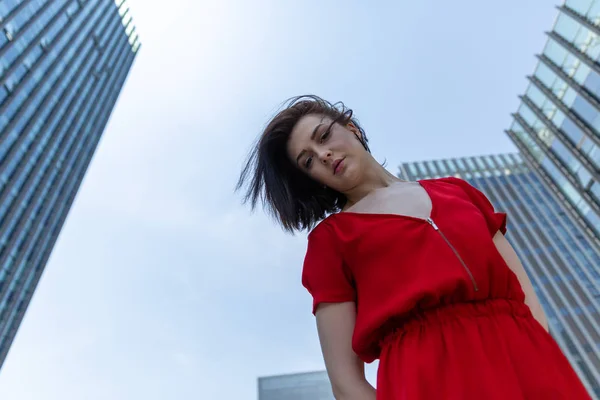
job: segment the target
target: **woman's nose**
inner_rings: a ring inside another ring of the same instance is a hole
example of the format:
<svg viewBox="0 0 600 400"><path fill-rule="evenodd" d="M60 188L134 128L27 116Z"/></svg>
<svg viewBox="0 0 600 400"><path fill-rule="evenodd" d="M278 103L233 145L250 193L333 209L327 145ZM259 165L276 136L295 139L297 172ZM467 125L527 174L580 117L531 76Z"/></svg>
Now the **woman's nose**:
<svg viewBox="0 0 600 400"><path fill-rule="evenodd" d="M320 155L320 158L323 164L326 164L330 162L332 157L332 155L331 151L327 150L328 151L322 151Z"/></svg>

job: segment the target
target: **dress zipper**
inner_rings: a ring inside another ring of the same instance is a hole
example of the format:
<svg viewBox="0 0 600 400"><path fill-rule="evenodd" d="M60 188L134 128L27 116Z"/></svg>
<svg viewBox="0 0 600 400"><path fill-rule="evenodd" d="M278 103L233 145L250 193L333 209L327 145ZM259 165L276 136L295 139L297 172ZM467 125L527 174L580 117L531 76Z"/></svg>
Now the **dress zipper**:
<svg viewBox="0 0 600 400"><path fill-rule="evenodd" d="M460 255L444 234L438 227L435 223L432 218L427 218L426 221L432 226L435 231L437 231L451 249L459 260L465 270L470 278L473 285L475 291L479 291L477 284L473 275L471 271L466 264Z"/></svg>

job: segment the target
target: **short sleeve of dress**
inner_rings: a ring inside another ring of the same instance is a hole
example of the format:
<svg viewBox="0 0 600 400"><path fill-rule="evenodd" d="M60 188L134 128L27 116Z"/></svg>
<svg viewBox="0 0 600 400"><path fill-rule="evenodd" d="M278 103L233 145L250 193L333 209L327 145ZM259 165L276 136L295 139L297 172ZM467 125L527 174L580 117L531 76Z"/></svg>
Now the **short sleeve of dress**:
<svg viewBox="0 0 600 400"><path fill-rule="evenodd" d="M308 245L302 272L302 284L313 297L312 311L314 315L320 303L332 303L352 301L356 301L356 292L351 274L344 262L337 246L334 234L330 226L322 223L308 235Z"/></svg>
<svg viewBox="0 0 600 400"><path fill-rule="evenodd" d="M478 208L482 213L486 221L490 233L493 237L500 230L502 234L506 234L507 213L497 212L488 198L479 190L464 180L452 177L447 179L451 182L454 183L463 188L470 199Z"/></svg>

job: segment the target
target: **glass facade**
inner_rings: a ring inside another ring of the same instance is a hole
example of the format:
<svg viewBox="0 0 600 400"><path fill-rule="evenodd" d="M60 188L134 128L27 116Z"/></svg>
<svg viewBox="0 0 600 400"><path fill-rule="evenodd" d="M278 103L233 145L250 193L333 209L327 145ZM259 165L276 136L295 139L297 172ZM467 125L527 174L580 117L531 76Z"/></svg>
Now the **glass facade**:
<svg viewBox="0 0 600 400"><path fill-rule="evenodd" d="M600 245L600 0L567 0L559 9L559 13L552 31L548 33L548 40L541 54L533 75L529 77L529 85L521 99L521 103L507 132L518 147L529 164L539 169L543 180L566 201L570 213L592 236L596 246Z"/></svg>
<svg viewBox="0 0 600 400"><path fill-rule="evenodd" d="M258 400L334 400L334 398L328 376L325 371L313 372L258 378Z"/></svg>
<svg viewBox="0 0 600 400"><path fill-rule="evenodd" d="M551 333L558 343L589 391L600 399L600 252L584 228L573 220L560 196L549 188L538 171L530 169L519 154L503 154L491 156L472 157L401 164L400 175L403 179L414 180L450 176L456 176L465 179L485 193L497 209L508 213L508 227L507 238L518 254L531 280L549 320Z"/></svg>
<svg viewBox="0 0 600 400"><path fill-rule="evenodd" d="M119 0L1 0L0 5L0 337L0 367L4 361L74 198L122 87L140 46L126 2Z"/></svg>

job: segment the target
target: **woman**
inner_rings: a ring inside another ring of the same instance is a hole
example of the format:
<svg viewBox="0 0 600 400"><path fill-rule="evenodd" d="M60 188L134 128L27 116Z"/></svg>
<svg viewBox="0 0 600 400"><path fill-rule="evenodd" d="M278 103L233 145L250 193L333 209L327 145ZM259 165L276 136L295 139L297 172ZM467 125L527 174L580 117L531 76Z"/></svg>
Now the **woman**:
<svg viewBox="0 0 600 400"><path fill-rule="evenodd" d="M506 214L498 213L483 194L463 180L453 177L409 182L398 179L377 162L370 153L365 132L343 105L329 103L315 96L303 96L292 100L266 127L240 177L239 187L249 180L247 198L254 207L261 199L287 231L311 229L302 275L302 283L312 295L321 347L336 399L503 399L590 399L588 394L548 331L548 323L528 277L512 247L505 238ZM380 359L376 390L365 380L364 363Z"/></svg>

